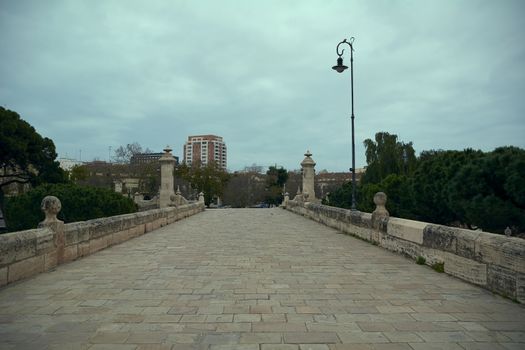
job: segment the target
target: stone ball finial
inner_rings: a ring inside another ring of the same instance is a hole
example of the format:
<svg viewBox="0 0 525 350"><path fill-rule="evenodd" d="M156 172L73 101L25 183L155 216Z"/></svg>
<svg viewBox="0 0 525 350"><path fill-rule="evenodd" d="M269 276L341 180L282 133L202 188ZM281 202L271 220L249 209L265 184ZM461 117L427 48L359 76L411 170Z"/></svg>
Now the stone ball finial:
<svg viewBox="0 0 525 350"><path fill-rule="evenodd" d="M510 227L508 225L504 231L504 234L508 237L510 237L512 235L512 231Z"/></svg>
<svg viewBox="0 0 525 350"><path fill-rule="evenodd" d="M62 222L56 218L61 209L61 202L57 197L53 196L47 196L42 199L41 205L41 210L45 213L45 217L44 221L40 222L38 226L46 226L53 223Z"/></svg>
<svg viewBox="0 0 525 350"><path fill-rule="evenodd" d="M384 207L386 204L387 199L387 195L383 192L378 192L374 195L373 200L375 205Z"/></svg>
<svg viewBox="0 0 525 350"><path fill-rule="evenodd" d="M168 145L167 144L163 151L166 153L170 153L172 150L172 148Z"/></svg>

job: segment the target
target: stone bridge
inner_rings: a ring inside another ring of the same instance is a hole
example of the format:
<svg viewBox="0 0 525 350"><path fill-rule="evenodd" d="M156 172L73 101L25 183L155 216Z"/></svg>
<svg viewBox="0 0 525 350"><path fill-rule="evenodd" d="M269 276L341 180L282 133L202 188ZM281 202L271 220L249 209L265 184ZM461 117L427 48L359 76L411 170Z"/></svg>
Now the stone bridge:
<svg viewBox="0 0 525 350"><path fill-rule="evenodd" d="M521 305L474 285L435 271L428 266L415 264L412 260L280 208L270 209L242 209L208 210L87 256L58 266L51 270L0 288L0 349L211 349L275 350L380 349L525 349L525 310Z"/></svg>

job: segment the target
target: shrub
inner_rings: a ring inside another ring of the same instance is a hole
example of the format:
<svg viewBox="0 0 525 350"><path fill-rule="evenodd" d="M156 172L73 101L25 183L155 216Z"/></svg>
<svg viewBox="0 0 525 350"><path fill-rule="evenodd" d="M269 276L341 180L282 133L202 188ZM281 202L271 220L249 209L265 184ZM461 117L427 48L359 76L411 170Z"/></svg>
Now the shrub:
<svg viewBox="0 0 525 350"><path fill-rule="evenodd" d="M426 259L424 257L420 256L418 256L416 260L416 263L420 265L424 265L426 263Z"/></svg>
<svg viewBox="0 0 525 350"><path fill-rule="evenodd" d="M436 263L432 265L432 268L436 271L440 273L444 273L444 263L442 262L438 263Z"/></svg>
<svg viewBox="0 0 525 350"><path fill-rule="evenodd" d="M117 215L122 214L136 212L137 208L135 204L131 199L124 197L120 194L106 189L75 185L73 184L46 184L37 187L24 194L15 197L7 198L5 209L5 216L9 231L15 231L29 229L37 227L38 223L43 220L44 216L40 208L41 202L44 197L48 195L52 195L58 197L62 204L62 209L58 215L59 219L67 223Z"/></svg>

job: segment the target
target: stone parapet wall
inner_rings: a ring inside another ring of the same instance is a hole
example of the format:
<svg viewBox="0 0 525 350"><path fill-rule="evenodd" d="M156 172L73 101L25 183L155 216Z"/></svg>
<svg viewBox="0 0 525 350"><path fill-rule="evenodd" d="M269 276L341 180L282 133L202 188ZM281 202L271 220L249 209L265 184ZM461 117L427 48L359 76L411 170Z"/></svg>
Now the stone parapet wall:
<svg viewBox="0 0 525 350"><path fill-rule="evenodd" d="M0 286L26 278L42 272L48 271L60 264L71 261L125 241L192 215L196 214L204 210L204 203L198 202L176 207L170 207L79 222L65 224L57 223L48 227L8 233L0 236Z"/></svg>
<svg viewBox="0 0 525 350"><path fill-rule="evenodd" d="M486 232L468 230L416 221L390 217L380 218L373 223L372 214L349 210L312 203L289 200L285 204L286 209L314 220L345 233L350 234L378 245L389 250L400 253L414 259L421 257L425 258L428 265L443 264L444 272L497 293L521 302L525 302L525 240Z"/></svg>

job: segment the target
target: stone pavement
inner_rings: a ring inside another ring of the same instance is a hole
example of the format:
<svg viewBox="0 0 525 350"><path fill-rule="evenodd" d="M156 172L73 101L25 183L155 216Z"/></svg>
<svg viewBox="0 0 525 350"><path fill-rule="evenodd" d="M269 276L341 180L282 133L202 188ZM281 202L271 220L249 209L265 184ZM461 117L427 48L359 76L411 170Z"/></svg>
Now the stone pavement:
<svg viewBox="0 0 525 350"><path fill-rule="evenodd" d="M206 210L207 211L74 262L60 266L53 271L0 289L0 349L131 349L287 350L370 349L525 349L525 308L482 289L416 264L412 261L281 209Z"/></svg>

